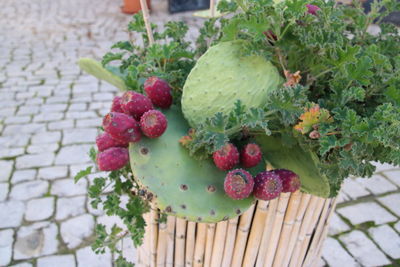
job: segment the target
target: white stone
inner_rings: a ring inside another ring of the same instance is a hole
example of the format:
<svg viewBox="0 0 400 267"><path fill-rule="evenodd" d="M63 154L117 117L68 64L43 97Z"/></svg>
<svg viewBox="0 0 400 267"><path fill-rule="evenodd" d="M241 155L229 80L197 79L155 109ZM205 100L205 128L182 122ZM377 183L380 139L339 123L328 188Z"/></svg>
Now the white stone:
<svg viewBox="0 0 400 267"><path fill-rule="evenodd" d="M34 122L44 122L57 121L62 120L62 119L64 116L64 114L62 113L43 113L36 115L34 118Z"/></svg>
<svg viewBox="0 0 400 267"><path fill-rule="evenodd" d="M137 250L134 246L132 239L127 237L123 239L123 243L122 254L124 258L128 261L132 263L136 263L137 259ZM119 243L118 246L120 250L121 248L120 244Z"/></svg>
<svg viewBox="0 0 400 267"><path fill-rule="evenodd" d="M15 265L9 266L12 267L32 267L32 264L27 262L22 262L24 263L19 263Z"/></svg>
<svg viewBox="0 0 400 267"><path fill-rule="evenodd" d="M0 164L0 171L1 169L0 176L0 182L7 182L10 177L13 167L13 161L2 161L1 159Z"/></svg>
<svg viewBox="0 0 400 267"><path fill-rule="evenodd" d="M397 187L393 184L383 177L378 175L374 175L370 178L357 178L356 181L363 186L373 193L375 195L377 195L397 190Z"/></svg>
<svg viewBox="0 0 400 267"><path fill-rule="evenodd" d="M28 169L24 170L18 170L14 171L13 175L11 179L11 183L16 184L14 183L18 183L24 181L34 180L36 176L37 171L33 169Z"/></svg>
<svg viewBox="0 0 400 267"><path fill-rule="evenodd" d="M49 180L53 180L59 178L63 178L67 177L68 173L68 169L67 166L51 166L53 167L49 167L41 168L39 169L38 178Z"/></svg>
<svg viewBox="0 0 400 267"><path fill-rule="evenodd" d="M376 224L381 224L396 221L396 218L379 205L373 202L363 202L365 203L360 203L345 207L337 209L337 212L349 220L354 225L360 224L365 222L372 221Z"/></svg>
<svg viewBox="0 0 400 267"><path fill-rule="evenodd" d="M378 198L378 201L395 214L400 217L400 193L396 193L394 194L386 195L386 196Z"/></svg>
<svg viewBox="0 0 400 267"><path fill-rule="evenodd" d="M355 230L338 238L345 244L345 246L355 259L359 262L364 266L380 266L390 264L390 262L387 258L365 234L358 230ZM341 266L347 266L346 264Z"/></svg>
<svg viewBox="0 0 400 267"><path fill-rule="evenodd" d="M121 228L121 229L126 230L126 227L120 217L114 215L110 216L106 215L102 215L97 218L97 223L99 224L103 224L105 227L107 231L111 231L112 227L115 225L116 225Z"/></svg>
<svg viewBox="0 0 400 267"><path fill-rule="evenodd" d="M330 266L341 266L345 267L356 266L360 266L352 257L340 244L338 241L332 238L327 238L324 242L324 244L322 250L322 256L325 260Z"/></svg>
<svg viewBox="0 0 400 267"><path fill-rule="evenodd" d="M35 135L32 137L31 142L33 144L42 144L55 143L60 141L61 139L61 132L57 131L53 131L55 132L45 132L39 133Z"/></svg>
<svg viewBox="0 0 400 267"><path fill-rule="evenodd" d="M17 124L26 123L30 122L31 118L30 116L13 116L11 117L7 117L5 121L6 124Z"/></svg>
<svg viewBox="0 0 400 267"><path fill-rule="evenodd" d="M80 128L93 127L100 127L98 126L102 125L102 118L96 118L92 119L88 119L76 120L76 127Z"/></svg>
<svg viewBox="0 0 400 267"><path fill-rule="evenodd" d="M75 144L84 143L94 143L98 132L97 129L78 129L64 130L63 145Z"/></svg>
<svg viewBox="0 0 400 267"><path fill-rule="evenodd" d="M8 183L0 183L0 201L4 201L7 198L9 185Z"/></svg>
<svg viewBox="0 0 400 267"><path fill-rule="evenodd" d="M21 169L26 168L39 167L43 167L52 165L53 162L55 157L54 153L40 153L42 154L38 154L26 155L18 157L16 161L16 168Z"/></svg>
<svg viewBox="0 0 400 267"><path fill-rule="evenodd" d="M14 227L18 227L21 223L23 218L25 207L24 203L20 201L8 201L6 202L1 202L0 205L0 228Z"/></svg>
<svg viewBox="0 0 400 267"><path fill-rule="evenodd" d="M9 229L1 231L0 232L0 266L6 266L11 262L12 254L12 245L14 240L13 235L14 234L13 230Z"/></svg>
<svg viewBox="0 0 400 267"><path fill-rule="evenodd" d="M55 256L50 256L39 258L37 261L37 267L76 267L74 255L53 255Z"/></svg>
<svg viewBox="0 0 400 267"><path fill-rule="evenodd" d="M387 171L387 170L391 170L395 168L393 165L386 163L373 162L373 165L377 166L376 167L376 172Z"/></svg>
<svg viewBox="0 0 400 267"><path fill-rule="evenodd" d="M27 206L25 215L25 219L28 221L37 221L46 219L52 216L52 215L54 211L54 197L44 197L46 198L34 199L33 199L27 202Z"/></svg>
<svg viewBox="0 0 400 267"><path fill-rule="evenodd" d="M58 143L55 143L51 144L42 144L32 145L28 146L27 151L30 154L38 154L51 152L55 152L59 149L59 145Z"/></svg>
<svg viewBox="0 0 400 267"><path fill-rule="evenodd" d="M25 150L24 148L7 148L0 150L0 158L12 158L18 156L23 155Z"/></svg>
<svg viewBox="0 0 400 267"><path fill-rule="evenodd" d="M29 140L29 136L27 135L19 134L15 134L15 135L0 137L0 146L1 148L18 147L23 147L27 145Z"/></svg>
<svg viewBox="0 0 400 267"><path fill-rule="evenodd" d="M76 104L71 104L68 109L68 111L82 111L87 110L87 104L85 103L74 103Z"/></svg>
<svg viewBox="0 0 400 267"><path fill-rule="evenodd" d="M329 225L329 229L328 231L329 235L334 235L350 230L350 227L335 213L334 213L331 218L330 224Z"/></svg>
<svg viewBox="0 0 400 267"><path fill-rule="evenodd" d="M70 146L62 147L57 156L56 157L55 164L61 165L76 164L81 164L85 163L90 162L90 157L89 159L88 153L90 149L93 146L87 145L74 145Z"/></svg>
<svg viewBox="0 0 400 267"><path fill-rule="evenodd" d="M94 112L92 111L75 111L73 112L67 112L66 114L66 118L71 119L78 119L95 118L99 116ZM85 100L82 98L78 100ZM91 100L89 99L88 99L89 101Z"/></svg>
<svg viewBox="0 0 400 267"><path fill-rule="evenodd" d="M380 226L368 229L369 234L372 238L384 252L392 258L395 259L399 259L400 257L400 237L390 226L386 225L382 225Z"/></svg>
<svg viewBox="0 0 400 267"><path fill-rule="evenodd" d="M65 111L67 107L67 104L46 104L41 106L41 112L45 113L50 112Z"/></svg>
<svg viewBox="0 0 400 267"><path fill-rule="evenodd" d="M14 245L14 259L17 260L26 259L48 255L55 254L53 253L57 252L58 244L57 236L58 232L56 224L48 222L40 222L27 226L23 226L18 230L16 243Z"/></svg>
<svg viewBox="0 0 400 267"><path fill-rule="evenodd" d="M394 227L400 234L400 221L398 221L394 226Z"/></svg>
<svg viewBox="0 0 400 267"><path fill-rule="evenodd" d="M63 198L58 198L57 203L56 221L57 220L63 220L69 217L80 215L84 213L85 213L85 201L86 197L84 196L77 196L79 197Z"/></svg>
<svg viewBox="0 0 400 267"><path fill-rule="evenodd" d="M76 255L77 257L78 267L111 267L112 265L112 258L111 254L107 249L105 253L106 254L95 254L90 247L87 247L77 250Z"/></svg>
<svg viewBox="0 0 400 267"><path fill-rule="evenodd" d="M396 170L392 171L386 171L382 174L387 177L394 183L399 187L400 187L400 170Z"/></svg>
<svg viewBox="0 0 400 267"><path fill-rule="evenodd" d="M352 178L345 180L342 186L342 191L352 198L353 199L355 199L369 195L370 193L366 190L358 183Z"/></svg>
<svg viewBox="0 0 400 267"><path fill-rule="evenodd" d="M68 248L70 249L78 247L85 239L89 237L93 234L94 226L94 221L93 216L89 215L90 214L85 214L68 220L62 223L61 226L60 232L63 239Z"/></svg>
<svg viewBox="0 0 400 267"><path fill-rule="evenodd" d="M87 193L87 181L84 179L79 180L75 185L74 179L70 178L66 178L68 179L61 179L54 181L51 190L51 194L63 197L67 196L86 195Z"/></svg>
<svg viewBox="0 0 400 267"><path fill-rule="evenodd" d="M10 197L11 199L26 200L34 198L40 197L47 193L49 185L47 181L43 181L37 180L35 181L31 181L17 184L12 186Z"/></svg>
<svg viewBox="0 0 400 267"><path fill-rule="evenodd" d="M9 125L4 129L3 134L6 135L26 134L31 134L40 132L44 132L46 129L46 125L43 123L30 123L28 124Z"/></svg>
<svg viewBox="0 0 400 267"><path fill-rule="evenodd" d="M64 120L62 121L52 122L48 124L49 131L50 130L57 130L73 128L74 125L74 121L72 120Z"/></svg>

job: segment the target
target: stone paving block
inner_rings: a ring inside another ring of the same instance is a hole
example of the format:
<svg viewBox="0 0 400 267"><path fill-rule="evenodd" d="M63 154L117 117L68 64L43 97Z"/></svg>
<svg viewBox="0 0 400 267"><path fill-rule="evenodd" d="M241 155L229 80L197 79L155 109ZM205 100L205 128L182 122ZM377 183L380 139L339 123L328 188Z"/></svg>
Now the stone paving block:
<svg viewBox="0 0 400 267"><path fill-rule="evenodd" d="M61 224L60 232L63 240L69 249L78 247L84 240L92 235L94 230L94 221L93 216L88 214L84 214L86 215L81 215L77 217L69 219Z"/></svg>
<svg viewBox="0 0 400 267"><path fill-rule="evenodd" d="M43 179L49 180L53 180L59 178L66 178L68 174L68 170L67 166L51 166L53 167L49 167L41 168L39 169L38 178Z"/></svg>
<svg viewBox="0 0 400 267"><path fill-rule="evenodd" d="M37 134L34 135L31 139L31 143L34 144L42 144L55 143L61 141L61 132L57 131L54 131L50 132L44 132Z"/></svg>
<svg viewBox="0 0 400 267"><path fill-rule="evenodd" d="M24 200L40 197L47 193L49 187L49 183L46 181L35 180L37 181L30 181L17 184L12 186L11 192L10 193L10 197L11 199Z"/></svg>
<svg viewBox="0 0 400 267"><path fill-rule="evenodd" d="M9 266L12 267L32 267L32 264L28 262L22 262L24 263L19 263L15 265Z"/></svg>
<svg viewBox="0 0 400 267"><path fill-rule="evenodd" d="M102 124L102 118L95 118L93 119L86 119L76 120L76 127L80 128L93 127L100 127Z"/></svg>
<svg viewBox="0 0 400 267"><path fill-rule="evenodd" d="M87 193L87 182L85 179L81 179L78 183L75 184L74 179L70 178L66 178L68 179L60 179L53 182L51 189L51 194L63 197L70 196L82 195L86 195Z"/></svg>
<svg viewBox="0 0 400 267"><path fill-rule="evenodd" d="M23 170L18 170L14 171L13 175L11 179L11 183L15 184L23 181L27 181L34 180L36 176L37 171L34 169L25 169Z"/></svg>
<svg viewBox="0 0 400 267"><path fill-rule="evenodd" d="M72 120L64 120L62 121L54 122L50 122L48 125L48 129L50 130L54 130L69 129L74 127L74 121Z"/></svg>
<svg viewBox="0 0 400 267"><path fill-rule="evenodd" d="M356 181L360 184L366 188L375 195L377 195L397 190L397 187L393 184L383 177L379 175L374 175L370 178L357 178Z"/></svg>
<svg viewBox="0 0 400 267"><path fill-rule="evenodd" d="M350 227L336 214L338 213L333 213L329 226L328 233L330 235L334 235L350 230Z"/></svg>
<svg viewBox="0 0 400 267"><path fill-rule="evenodd" d="M387 195L383 197L379 197L378 200L381 203L387 208L395 214L400 217L400 193L397 193L393 194Z"/></svg>
<svg viewBox="0 0 400 267"><path fill-rule="evenodd" d="M87 266L96 267L111 267L112 265L112 258L111 254L107 249L105 254L95 254L90 247L87 247L77 250L76 254L78 265L78 267L89 267Z"/></svg>
<svg viewBox="0 0 400 267"><path fill-rule="evenodd" d="M72 112L67 112L66 114L66 118L69 119L80 119L95 118L99 116L94 112L92 111L74 111Z"/></svg>
<svg viewBox="0 0 400 267"><path fill-rule="evenodd" d="M373 165L377 166L376 167L376 172L380 172L394 169L393 165L386 163L382 163L384 164L377 162L373 162Z"/></svg>
<svg viewBox="0 0 400 267"><path fill-rule="evenodd" d="M71 145L73 146L68 146L62 147L57 156L56 157L55 164L59 165L78 164L83 164L89 162L90 162L90 157L89 159L88 153L90 149L93 146L89 145Z"/></svg>
<svg viewBox="0 0 400 267"><path fill-rule="evenodd" d="M400 170L394 170L392 171L386 171L382 174L385 176L389 178L389 180L390 180L394 183L399 187L400 187Z"/></svg>
<svg viewBox="0 0 400 267"><path fill-rule="evenodd" d="M386 225L381 225L381 226L368 229L368 232L372 238L384 252L384 253L388 255L392 258L395 259L399 259L400 257L400 237L390 226Z"/></svg>
<svg viewBox="0 0 400 267"><path fill-rule="evenodd" d="M63 135L63 145L77 144L82 143L92 143L94 142L98 132L98 130L93 128L88 128L84 129L78 129L64 130Z"/></svg>
<svg viewBox="0 0 400 267"><path fill-rule="evenodd" d="M54 266L61 267L74 267L76 266L75 262L75 258L74 255L53 255L55 256L50 256L39 258L37 261L37 267L56 267Z"/></svg>
<svg viewBox="0 0 400 267"><path fill-rule="evenodd" d="M12 245L14 241L13 234L14 236L14 234L13 230L9 229L1 231L0 232L0 266L6 266L11 262L12 254Z"/></svg>
<svg viewBox="0 0 400 267"><path fill-rule="evenodd" d="M400 221L398 221L394 226L394 227L400 234Z"/></svg>
<svg viewBox="0 0 400 267"><path fill-rule="evenodd" d="M0 146L1 148L18 147L23 147L27 145L29 141L30 135L16 134L15 135L7 136L0 137Z"/></svg>
<svg viewBox="0 0 400 267"><path fill-rule="evenodd" d="M14 162L12 161L8 161L0 160L0 171L1 169L0 176L0 182L6 182L9 180L13 167Z"/></svg>
<svg viewBox="0 0 400 267"><path fill-rule="evenodd" d="M0 201L4 201L7 197L9 191L8 187L9 189L9 184L7 183L0 183Z"/></svg>
<svg viewBox="0 0 400 267"><path fill-rule="evenodd" d="M86 196L76 196L78 197L62 198L58 198L57 202L56 217L55 215L56 220L63 220L69 217L72 217L83 214L86 212L85 207L85 202Z"/></svg>
<svg viewBox="0 0 400 267"><path fill-rule="evenodd" d="M60 112L62 112L66 110L67 108L67 104L45 104L40 107L40 111L43 113Z"/></svg>
<svg viewBox="0 0 400 267"><path fill-rule="evenodd" d="M64 116L64 113L58 112L59 113L50 112L46 113L42 113L34 116L33 122L46 122L57 121L61 120Z"/></svg>
<svg viewBox="0 0 400 267"><path fill-rule="evenodd" d="M30 221L38 221L47 219L53 215L54 211L54 206L55 204L54 197L44 197L46 198L33 199L27 202L25 217L25 220Z"/></svg>
<svg viewBox="0 0 400 267"><path fill-rule="evenodd" d="M7 125L4 130L3 133L3 135L7 135L24 134L31 134L35 133L44 132L46 129L46 125L43 123L28 123L30 124L16 125Z"/></svg>
<svg viewBox="0 0 400 267"><path fill-rule="evenodd" d="M37 105L30 105L28 106L21 106L18 111L17 114L18 115L33 115L38 113L40 107Z"/></svg>
<svg viewBox="0 0 400 267"><path fill-rule="evenodd" d="M10 116L5 119L5 124L16 124L27 123L31 121L31 116Z"/></svg>
<svg viewBox="0 0 400 267"><path fill-rule="evenodd" d="M391 263L390 261L377 247L365 234L357 230L355 230L338 238L345 244L345 246L348 250L358 262L367 267L370 266L379 266L386 265ZM342 266L347 266L346 264Z"/></svg>
<svg viewBox="0 0 400 267"><path fill-rule="evenodd" d="M346 218L354 225L355 225L371 221L377 224L381 224L396 221L395 217L383 208L376 203L372 202L364 202L340 208L337 209L337 212Z"/></svg>
<svg viewBox="0 0 400 267"><path fill-rule="evenodd" d="M23 216L25 210L25 206L23 202L19 201L15 201L11 200L13 201L1 202L0 205L0 228L17 227L21 224Z"/></svg>
<svg viewBox="0 0 400 267"><path fill-rule="evenodd" d="M25 153L25 149L23 148L5 148L0 150L0 159L7 158L11 158L22 155Z"/></svg>
<svg viewBox="0 0 400 267"><path fill-rule="evenodd" d="M353 266L360 266L352 257L340 244L338 241L332 238L328 237L324 242L323 248L322 251L322 256L327 263L331 266L344 266L348 267Z"/></svg>
<svg viewBox="0 0 400 267"><path fill-rule="evenodd" d="M74 103L69 106L68 111L83 111L87 110L87 104L85 103Z"/></svg>
<svg viewBox="0 0 400 267"><path fill-rule="evenodd" d="M57 225L53 223L47 222L40 222L27 226L23 226L18 230L17 235L17 239L14 245L14 259L17 260L28 259L36 257L44 256L53 254L57 252L58 244L59 243L57 237L58 232Z"/></svg>
<svg viewBox="0 0 400 267"><path fill-rule="evenodd" d="M59 145L58 143L54 143L52 144L43 144L31 145L27 147L27 153L32 154L38 154L55 152L59 149Z"/></svg>
<svg viewBox="0 0 400 267"><path fill-rule="evenodd" d="M368 196L370 193L363 187L353 179L346 179L343 184L342 186L342 190L346 195L351 197L352 199L356 199L361 197Z"/></svg>
<svg viewBox="0 0 400 267"><path fill-rule="evenodd" d="M40 167L44 167L52 165L54 161L55 157L54 153L43 153L39 154L35 154L25 155L21 156L16 159L16 168L20 169L29 168Z"/></svg>
<svg viewBox="0 0 400 267"><path fill-rule="evenodd" d="M4 117L4 118L6 117L13 116L16 110L16 108L14 107L10 107L12 108L4 108L0 109L0 117Z"/></svg>

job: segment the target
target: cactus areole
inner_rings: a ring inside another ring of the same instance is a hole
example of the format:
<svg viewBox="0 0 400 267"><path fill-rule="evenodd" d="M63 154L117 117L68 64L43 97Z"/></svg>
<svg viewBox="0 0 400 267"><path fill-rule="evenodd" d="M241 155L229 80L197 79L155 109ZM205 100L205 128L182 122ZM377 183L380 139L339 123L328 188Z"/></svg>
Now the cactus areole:
<svg viewBox="0 0 400 267"><path fill-rule="evenodd" d="M205 54L200 57L195 66L191 71L187 79L183 89L182 101L182 111L191 126L194 127L208 118L219 112L226 114L233 110L236 101L240 100L248 109L262 107L265 105L268 92L275 90L281 81L281 78L276 68L269 62L260 56L252 55L245 55L245 48L248 44L244 41L232 41L220 43L210 48Z"/></svg>

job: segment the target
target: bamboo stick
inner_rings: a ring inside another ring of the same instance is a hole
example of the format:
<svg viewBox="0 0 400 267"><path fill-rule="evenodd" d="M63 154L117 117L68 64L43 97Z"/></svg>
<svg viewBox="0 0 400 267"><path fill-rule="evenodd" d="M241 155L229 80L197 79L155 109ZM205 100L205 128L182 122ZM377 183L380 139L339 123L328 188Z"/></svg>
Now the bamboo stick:
<svg viewBox="0 0 400 267"><path fill-rule="evenodd" d="M198 223L197 226L197 231L195 249L194 258L194 262L193 266L195 267L199 267L203 266L204 258L205 247L207 232L207 224L203 223Z"/></svg>
<svg viewBox="0 0 400 267"><path fill-rule="evenodd" d="M240 219L234 249L232 263L231 261L232 267L241 267L247 241L249 233L250 226L253 218L253 214L255 209L255 204L253 204L247 211L243 213Z"/></svg>
<svg viewBox="0 0 400 267"><path fill-rule="evenodd" d="M208 224L207 227L207 234L205 250L204 263L204 267L209 267L211 263L211 259L212 253L213 244L215 232L215 224Z"/></svg>
<svg viewBox="0 0 400 267"><path fill-rule="evenodd" d="M186 229L186 225L187 221L183 219L177 217L176 222L176 226L175 247L175 251L174 266L177 267L182 267L184 266L185 256L185 249Z"/></svg>
<svg viewBox="0 0 400 267"><path fill-rule="evenodd" d="M185 262L185 266L191 267L192 265L193 267L193 260L195 245L195 238L196 224L195 222L191 222L189 221L187 225L186 244Z"/></svg>
<svg viewBox="0 0 400 267"><path fill-rule="evenodd" d="M220 267L221 265L224 250L225 246L226 237L228 225L228 221L223 221L216 224L216 229L214 241L213 246L211 261L210 266L213 267Z"/></svg>
<svg viewBox="0 0 400 267"><path fill-rule="evenodd" d="M265 259L266 254L268 249L272 230L272 226L275 219L276 211L278 204L279 200L278 199L274 199L269 201L269 203L266 220L265 223L261 242L260 246L256 263L256 267L261 267L264 265Z"/></svg>
<svg viewBox="0 0 400 267"><path fill-rule="evenodd" d="M217 0L210 0L210 12L212 19L215 15L215 1Z"/></svg>
<svg viewBox="0 0 400 267"><path fill-rule="evenodd" d="M257 208L254 216L249 238L246 247L245 254L243 262L243 266L253 266L255 263L257 255L260 245L262 237L267 213L268 201L258 201Z"/></svg>
<svg viewBox="0 0 400 267"><path fill-rule="evenodd" d="M151 259L151 252L150 254L151 248L151 219L150 212L149 212L145 214L144 215L146 223L145 232L145 233L149 233L144 236L143 262L144 266L148 267L149 265L150 267Z"/></svg>
<svg viewBox="0 0 400 267"><path fill-rule="evenodd" d="M160 223L159 226L159 232L157 250L157 266L165 266L166 264L167 241L168 235L167 228L167 224L165 223Z"/></svg>
<svg viewBox="0 0 400 267"><path fill-rule="evenodd" d="M300 204L301 199L301 195L300 191L295 191L290 197L289 204L286 206L281 206L287 210L278 208L276 219L278 225L277 228L281 228L280 235L274 233L278 232L274 223L274 231L272 235L270 244L271 248L271 254L267 254L266 262L264 266L268 266L268 267L272 265L277 267L282 266L285 253L287 252L287 248L290 240L290 235L292 231L298 208Z"/></svg>
<svg viewBox="0 0 400 267"><path fill-rule="evenodd" d="M167 243L166 262L166 266L169 267L173 267L174 259L174 249L175 233L175 229L176 217L174 216L168 216L167 223L167 230L168 234L167 239Z"/></svg>
<svg viewBox="0 0 400 267"><path fill-rule="evenodd" d="M153 206L152 204L152 208L150 211L150 228L151 244L150 249L151 259L150 266L152 267L156 267L157 255L158 227L158 211L154 204Z"/></svg>
<svg viewBox="0 0 400 267"><path fill-rule="evenodd" d="M151 45L154 43L154 39L151 27L151 24L149 18L149 11L146 0L140 0L140 1L142 12L143 17L147 33L149 41L150 46Z"/></svg>
<svg viewBox="0 0 400 267"><path fill-rule="evenodd" d="M225 245L221 267L229 267L231 266L232 256L236 238L236 234L239 218L240 217L236 217L234 218L229 220Z"/></svg>

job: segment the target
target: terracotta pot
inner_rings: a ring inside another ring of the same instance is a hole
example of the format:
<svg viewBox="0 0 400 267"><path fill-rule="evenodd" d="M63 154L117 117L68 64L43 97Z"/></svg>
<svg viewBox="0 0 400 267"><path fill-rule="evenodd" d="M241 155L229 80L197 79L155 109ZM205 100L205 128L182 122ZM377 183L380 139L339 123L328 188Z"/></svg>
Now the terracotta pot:
<svg viewBox="0 0 400 267"><path fill-rule="evenodd" d="M124 4L121 8L122 12L126 14L134 14L140 11L141 9L140 0L124 0ZM146 0L147 2L148 8L151 9L151 0Z"/></svg>

